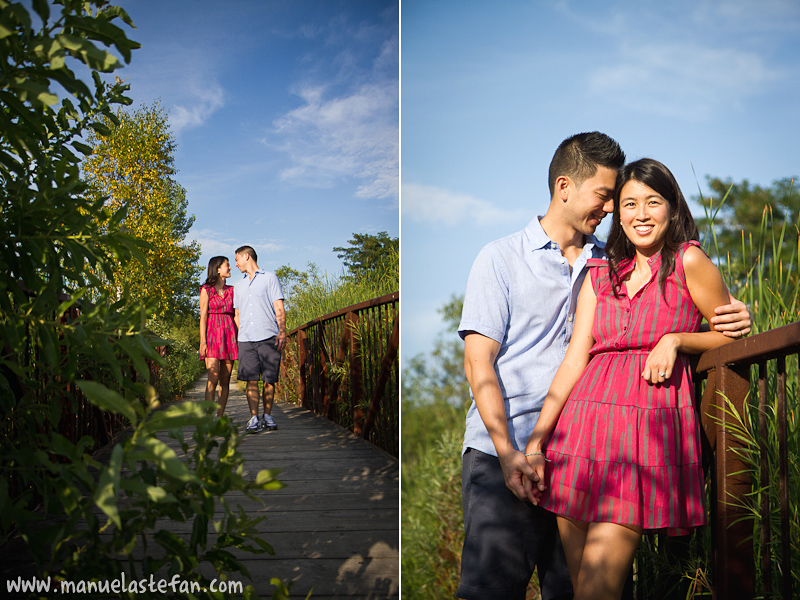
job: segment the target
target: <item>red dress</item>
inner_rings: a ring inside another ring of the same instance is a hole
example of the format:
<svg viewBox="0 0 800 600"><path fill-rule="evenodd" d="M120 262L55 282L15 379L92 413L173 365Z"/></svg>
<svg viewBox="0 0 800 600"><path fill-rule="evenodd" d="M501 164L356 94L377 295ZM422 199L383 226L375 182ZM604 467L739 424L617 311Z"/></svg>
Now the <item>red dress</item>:
<svg viewBox="0 0 800 600"><path fill-rule="evenodd" d="M590 361L564 407L547 447L549 484L541 505L558 514L587 522L610 522L633 525L648 529L667 529L670 534L682 534L706 521L699 426L695 411L691 367L685 355L678 355L671 378L663 384L649 385L641 376L647 356L663 335L673 332L698 332L702 317L688 291L682 263L684 250L697 242L688 242L676 254L675 269L665 281L665 296L657 284L660 254L650 259L652 278L629 300L623 283L618 298L613 294L606 261L589 260L591 280L597 299L593 333L595 343L590 352ZM621 264L620 275L622 280L634 269L632 261Z"/></svg>
<svg viewBox="0 0 800 600"><path fill-rule="evenodd" d="M221 297L213 286L202 286L201 293L204 288L208 295L208 317L206 331L207 353L205 357L199 357L203 361L206 357L224 360L238 360L237 330L234 320L233 298L234 294L233 286L225 285Z"/></svg>

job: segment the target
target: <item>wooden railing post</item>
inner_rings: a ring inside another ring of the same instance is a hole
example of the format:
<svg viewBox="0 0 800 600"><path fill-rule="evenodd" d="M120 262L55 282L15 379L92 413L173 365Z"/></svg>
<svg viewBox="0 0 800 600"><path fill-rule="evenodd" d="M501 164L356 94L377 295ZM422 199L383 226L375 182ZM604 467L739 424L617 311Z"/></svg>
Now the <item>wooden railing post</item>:
<svg viewBox="0 0 800 600"><path fill-rule="evenodd" d="M748 513L742 502L752 489L752 483L745 472L745 464L735 451L743 446L734 437L731 428L735 423L726 406L726 397L740 415L744 415L744 406L750 389L749 366L737 368L722 364L717 364L713 374L709 373L709 385L715 384L715 389L725 397L718 395L713 403L717 407L716 458L715 464L716 502L715 513L712 517L712 525L717 544L714 550L715 576L718 597L730 600L752 600L754 596L754 561L752 533L752 522L748 519L741 519Z"/></svg>
<svg viewBox="0 0 800 600"><path fill-rule="evenodd" d="M307 336L304 329L300 329L297 334L297 345L299 377L299 386L297 392L301 405L306 409L311 409L307 397L307 388L306 384L307 368L307 355L309 351Z"/></svg>
<svg viewBox="0 0 800 600"><path fill-rule="evenodd" d="M351 411L353 426L353 430L356 435L360 435L362 430L364 413L360 405L362 401L364 388L362 359L361 352L361 336L356 334L355 328L359 325L360 317L357 313L353 313L352 325L353 329L350 339L350 371L351 393Z"/></svg>
<svg viewBox="0 0 800 600"><path fill-rule="evenodd" d="M786 446L786 357L800 353L800 322L795 322L704 353L698 360L697 372L708 372L708 379L700 410L704 429L715 456L712 466L712 493L716 495L711 504L714 547L714 567L715 595L719 600L755 598L754 543L759 543L768 560L762 562L762 597L773 597L774 560L769 557L774 545L770 532L763 530L770 527L773 509L768 496L769 478L763 478L764 471L775 466L764 460L767 448L763 447L759 467L762 472L762 481L752 481L750 468L735 453L740 446L732 431L742 425L725 410L725 399L717 393L724 394L741 417L745 418L745 401L756 411L760 411L758 433L754 432L755 438L767 443L767 423L763 418L772 407L774 399L769 399L767 361L777 361L776 395L778 456L781 483L780 504L781 561L777 572L781 573L783 598L792 597L792 580L789 551L789 527L788 486L784 490L783 483L788 475L788 452ZM762 493L762 504L755 509L761 512L761 535L753 535L753 513L744 508L754 490ZM758 386L750 386L750 366L759 366ZM745 399L751 389L758 393L758 398Z"/></svg>

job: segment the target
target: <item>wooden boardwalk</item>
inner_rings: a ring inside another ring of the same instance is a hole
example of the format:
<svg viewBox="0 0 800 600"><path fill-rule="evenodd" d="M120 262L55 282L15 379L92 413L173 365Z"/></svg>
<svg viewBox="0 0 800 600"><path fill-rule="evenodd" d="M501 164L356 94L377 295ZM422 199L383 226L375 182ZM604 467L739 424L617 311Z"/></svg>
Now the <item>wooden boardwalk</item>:
<svg viewBox="0 0 800 600"><path fill-rule="evenodd" d="M251 583L261 598L270 598L274 587L269 580L275 576L293 584L290 591L292 598L304 598L312 591L312 599L350 598L375 600L399 598L399 475L398 460L331 422L298 406L276 401L272 412L279 430L247 435L240 445L246 474L253 476L262 469L282 469L278 478L287 486L280 490L259 492L258 497L264 502L255 501L240 493L225 495L231 505L241 504L249 515L267 517L256 526L262 538L273 547L275 555L236 553L248 569L253 581L236 572L229 574L229 580ZM1 573L4 579L33 575L32 565L17 541L0 550ZM226 414L243 428L250 415L244 393L232 382ZM203 376L186 395L185 401L203 400L206 380ZM170 521L159 526L189 537L193 524ZM177 444L164 433L160 438L178 451ZM132 556L139 561L141 550L137 548Z"/></svg>
<svg viewBox="0 0 800 600"><path fill-rule="evenodd" d="M290 595L304 598L313 588L312 599L351 597L375 600L399 597L399 472L397 460L326 419L295 405L276 401L272 412L279 430L247 435L239 447L245 458L245 471L253 476L262 469L283 469L278 477L287 486L281 490L261 492L262 504L241 495L239 501L249 514L267 516L258 526L259 533L276 550L274 555L254 555L244 561L253 579L252 583L262 598L269 598L274 588L269 582L273 576L294 582ZM243 427L250 415L244 393L232 382L226 414ZM205 380L204 376L187 395L186 401L203 399Z"/></svg>

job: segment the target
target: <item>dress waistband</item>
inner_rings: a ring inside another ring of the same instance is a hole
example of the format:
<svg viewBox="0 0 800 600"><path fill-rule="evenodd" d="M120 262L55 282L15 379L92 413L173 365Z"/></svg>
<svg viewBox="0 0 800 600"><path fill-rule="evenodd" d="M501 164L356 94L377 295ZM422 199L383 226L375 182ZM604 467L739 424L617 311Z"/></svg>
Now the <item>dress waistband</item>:
<svg viewBox="0 0 800 600"><path fill-rule="evenodd" d="M611 349L599 351L600 352L590 353L592 357L597 356L621 354L628 355L638 355L645 356L649 355L652 349L640 349ZM686 356L679 352L677 358L679 359L686 358Z"/></svg>

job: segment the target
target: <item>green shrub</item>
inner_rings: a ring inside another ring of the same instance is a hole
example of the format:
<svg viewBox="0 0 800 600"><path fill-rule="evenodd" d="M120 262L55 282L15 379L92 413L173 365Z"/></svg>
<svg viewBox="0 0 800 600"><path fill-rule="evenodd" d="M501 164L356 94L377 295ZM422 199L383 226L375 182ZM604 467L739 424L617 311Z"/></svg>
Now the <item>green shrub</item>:
<svg viewBox="0 0 800 600"><path fill-rule="evenodd" d="M207 582L199 572L202 564L225 576L247 570L227 549L264 552L270 547L254 535L254 522L221 497L228 490L252 491L279 487L272 473L263 471L252 481L244 480L235 427L227 420L205 417L205 403L174 404L161 411L149 381L149 361L167 365L154 349L162 343L146 330L147 318L153 307L98 295L103 283L97 273L111 279L118 264L135 259L145 263L146 244L125 230L126 207L112 213L101 200L89 199L78 165L90 149L85 143L88 129L104 132L103 117L113 120L112 105L131 104L121 80L109 87L100 75L122 66L111 47L127 62L138 44L128 39L118 22L133 26L125 11L102 0L37 1L3 4L0 46L3 68L0 96L0 265L0 441L0 543L17 533L33 556L42 579L50 576L71 581L97 581L137 573L136 565L126 557L137 542L146 543L147 557L139 572L146 576L161 571L178 574L187 581ZM109 437L128 427L129 436L108 448L107 463L89 457L99 448L81 432L91 427ZM177 539L159 519L193 522L191 539ZM165 431L181 442L178 454L161 441ZM187 378L176 368L175 381ZM57 82L59 98L49 87ZM184 429L192 441L183 442Z"/></svg>
<svg viewBox="0 0 800 600"><path fill-rule="evenodd" d="M200 343L199 324L195 317L186 315L169 320L154 318L148 321L148 329L168 343L166 351L166 364L160 368L158 393L160 398L167 400L182 397L184 392L192 386L199 377L205 373L205 363L198 359L198 351Z"/></svg>

